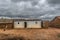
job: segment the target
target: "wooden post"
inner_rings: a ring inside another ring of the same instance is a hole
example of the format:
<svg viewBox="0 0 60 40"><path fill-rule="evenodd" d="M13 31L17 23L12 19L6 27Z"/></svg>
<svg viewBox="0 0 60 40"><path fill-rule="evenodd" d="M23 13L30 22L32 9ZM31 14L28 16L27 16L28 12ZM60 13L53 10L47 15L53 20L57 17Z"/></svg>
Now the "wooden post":
<svg viewBox="0 0 60 40"><path fill-rule="evenodd" d="M7 25L5 25L4 31L6 31L7 27Z"/></svg>

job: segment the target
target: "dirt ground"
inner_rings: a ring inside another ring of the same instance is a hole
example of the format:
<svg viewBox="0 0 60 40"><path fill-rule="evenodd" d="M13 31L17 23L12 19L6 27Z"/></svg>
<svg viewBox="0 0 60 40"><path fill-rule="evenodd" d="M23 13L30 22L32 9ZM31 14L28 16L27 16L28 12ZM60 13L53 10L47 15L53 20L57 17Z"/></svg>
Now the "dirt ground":
<svg viewBox="0 0 60 40"><path fill-rule="evenodd" d="M6 29L6 31L3 31L3 29L0 29L0 40L60 40L60 29L54 28L50 28L46 29L9 29L11 30Z"/></svg>

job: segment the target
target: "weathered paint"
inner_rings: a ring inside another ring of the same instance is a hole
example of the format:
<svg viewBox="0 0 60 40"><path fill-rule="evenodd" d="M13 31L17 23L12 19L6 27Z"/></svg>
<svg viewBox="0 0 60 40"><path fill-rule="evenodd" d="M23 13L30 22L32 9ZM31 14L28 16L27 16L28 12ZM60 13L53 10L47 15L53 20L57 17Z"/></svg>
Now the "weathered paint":
<svg viewBox="0 0 60 40"><path fill-rule="evenodd" d="M16 21L14 23L14 28L42 28L41 25L41 21ZM19 22L19 24L17 23ZM25 25L25 23L26 23L26 24Z"/></svg>
<svg viewBox="0 0 60 40"><path fill-rule="evenodd" d="M41 21L28 21L27 24L27 28L41 28Z"/></svg>
<svg viewBox="0 0 60 40"><path fill-rule="evenodd" d="M13 24L11 23L3 23L5 24L0 24L0 28L12 29L13 29Z"/></svg>
<svg viewBox="0 0 60 40"><path fill-rule="evenodd" d="M14 22L14 28L24 28L24 22L22 21L18 21Z"/></svg>
<svg viewBox="0 0 60 40"><path fill-rule="evenodd" d="M43 21L43 28L48 28L49 26L49 21Z"/></svg>

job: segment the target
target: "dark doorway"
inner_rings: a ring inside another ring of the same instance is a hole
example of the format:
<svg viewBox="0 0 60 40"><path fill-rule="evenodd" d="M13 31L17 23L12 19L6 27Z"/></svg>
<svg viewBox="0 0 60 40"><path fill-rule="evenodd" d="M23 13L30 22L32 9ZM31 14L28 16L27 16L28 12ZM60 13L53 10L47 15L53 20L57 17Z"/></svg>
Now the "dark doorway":
<svg viewBox="0 0 60 40"><path fill-rule="evenodd" d="M43 29L43 21L41 21L41 25Z"/></svg>
<svg viewBox="0 0 60 40"><path fill-rule="evenodd" d="M24 27L27 28L27 22L24 22Z"/></svg>

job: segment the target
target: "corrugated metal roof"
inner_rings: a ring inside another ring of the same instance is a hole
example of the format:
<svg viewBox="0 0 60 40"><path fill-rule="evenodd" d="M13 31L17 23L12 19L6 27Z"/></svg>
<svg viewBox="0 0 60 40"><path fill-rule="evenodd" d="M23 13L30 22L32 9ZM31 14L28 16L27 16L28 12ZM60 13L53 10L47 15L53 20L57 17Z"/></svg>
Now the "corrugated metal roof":
<svg viewBox="0 0 60 40"><path fill-rule="evenodd" d="M14 19L14 21L41 21L41 19Z"/></svg>

